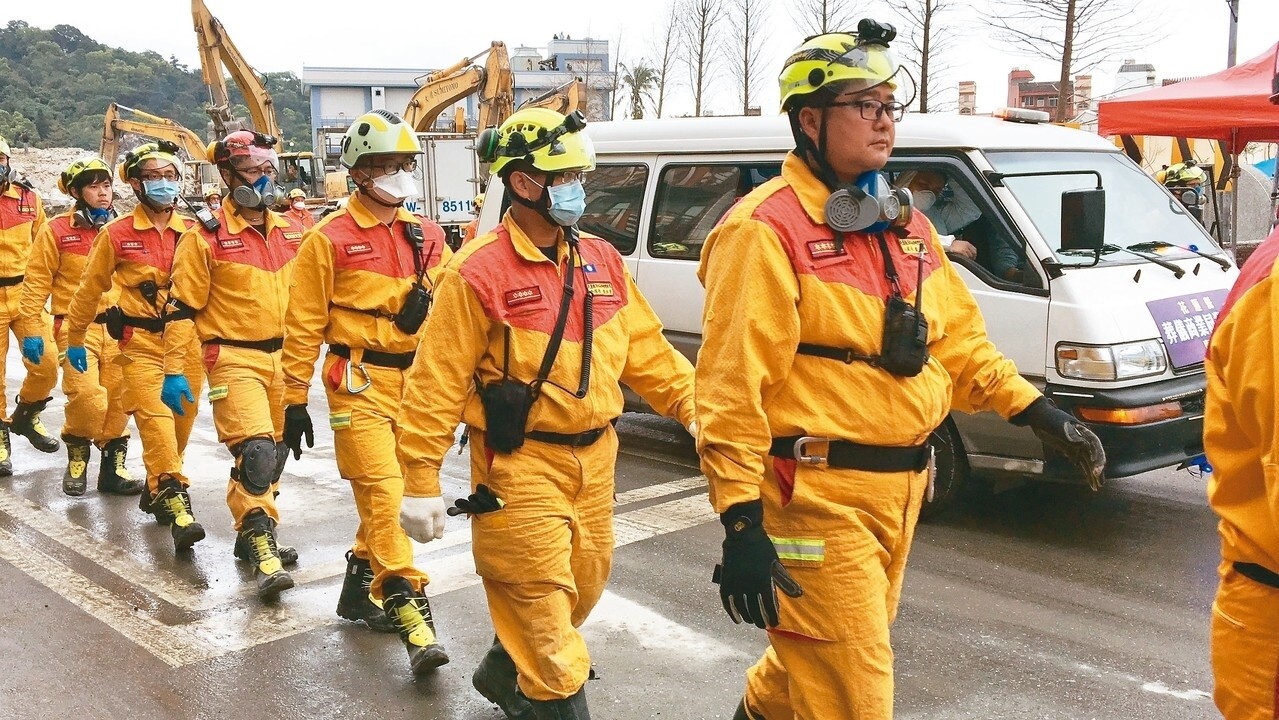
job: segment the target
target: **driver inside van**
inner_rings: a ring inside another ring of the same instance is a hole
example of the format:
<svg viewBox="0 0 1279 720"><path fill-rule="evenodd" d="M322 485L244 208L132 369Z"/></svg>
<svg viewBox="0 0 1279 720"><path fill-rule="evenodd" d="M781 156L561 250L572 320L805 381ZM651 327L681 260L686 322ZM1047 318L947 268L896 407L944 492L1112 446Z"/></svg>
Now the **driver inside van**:
<svg viewBox="0 0 1279 720"><path fill-rule="evenodd" d="M947 252L952 255L966 258L979 264L999 278L1014 282L1021 282L1023 274L1021 257L1017 250L995 236L973 199L961 188L955 187L943 173L932 170L923 169L903 172L895 185L911 189L915 209L924 213L934 225Z"/></svg>

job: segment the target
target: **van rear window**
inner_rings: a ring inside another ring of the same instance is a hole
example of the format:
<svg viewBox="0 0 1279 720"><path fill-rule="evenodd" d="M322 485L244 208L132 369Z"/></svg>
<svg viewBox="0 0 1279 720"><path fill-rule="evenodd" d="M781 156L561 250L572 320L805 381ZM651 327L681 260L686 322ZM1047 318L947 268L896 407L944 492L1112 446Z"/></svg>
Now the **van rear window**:
<svg viewBox="0 0 1279 720"><path fill-rule="evenodd" d="M608 241L623 255L630 255L637 248L642 204L649 171L645 164L599 164L595 170L586 175L585 185L588 197L586 210L578 224L580 230L596 235Z"/></svg>
<svg viewBox="0 0 1279 720"><path fill-rule="evenodd" d="M719 221L739 199L780 172L780 163L756 164L712 164L666 165L660 175L648 250L653 257L662 258L698 260L706 237Z"/></svg>

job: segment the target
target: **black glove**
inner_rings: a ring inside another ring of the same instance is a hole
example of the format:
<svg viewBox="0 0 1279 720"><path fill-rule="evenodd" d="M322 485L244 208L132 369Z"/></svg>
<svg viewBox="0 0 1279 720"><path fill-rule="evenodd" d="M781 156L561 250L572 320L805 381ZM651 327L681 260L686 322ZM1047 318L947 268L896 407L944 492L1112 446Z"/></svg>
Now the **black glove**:
<svg viewBox="0 0 1279 720"><path fill-rule="evenodd" d="M314 432L312 423L305 404L288 405L285 410L284 434L284 443L293 453L295 460L300 459L302 453L301 442L304 434L308 448L314 448Z"/></svg>
<svg viewBox="0 0 1279 720"><path fill-rule="evenodd" d="M1085 425L1070 414L1059 409L1047 397L1040 397L1024 410L1010 419L1011 423L1018 426L1030 426L1039 439L1079 468L1094 491L1099 490L1103 481L1106 458L1100 439Z"/></svg>
<svg viewBox="0 0 1279 720"><path fill-rule="evenodd" d="M447 509L448 516L455 516L464 514L475 515L496 511L504 507L505 503L493 493L487 485L478 484L475 492L465 498L456 499L453 507Z"/></svg>
<svg viewBox="0 0 1279 720"><path fill-rule="evenodd" d="M764 530L762 501L758 500L736 504L720 515L725 529L722 564L715 567L713 582L719 584L722 603L730 618L736 623L749 622L762 629L779 624L776 588L793 598L800 597L804 592L781 563L773 543Z"/></svg>

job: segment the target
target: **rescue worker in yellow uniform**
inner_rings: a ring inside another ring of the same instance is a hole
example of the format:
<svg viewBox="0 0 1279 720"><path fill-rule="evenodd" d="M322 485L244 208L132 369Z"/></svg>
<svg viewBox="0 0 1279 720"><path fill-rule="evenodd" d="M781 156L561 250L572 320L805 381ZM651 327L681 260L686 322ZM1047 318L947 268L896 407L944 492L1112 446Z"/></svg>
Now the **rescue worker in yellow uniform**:
<svg viewBox="0 0 1279 720"><path fill-rule="evenodd" d="M283 441L283 337L294 260L305 228L292 219L270 209L276 198L275 178L279 162L273 137L242 129L209 146L207 160L216 165L231 195L212 221L192 227L179 241L174 259L165 335L165 401L176 414L182 410L176 401L188 389L183 372L190 360L187 354L200 346L209 389L209 400L218 437L235 458L225 494L236 534L235 557L253 562L259 599L272 600L295 583L283 566L296 560L296 552L277 545L276 528L280 520L274 499L287 456Z"/></svg>
<svg viewBox="0 0 1279 720"><path fill-rule="evenodd" d="M905 564L922 501L930 488L928 437L953 408L967 412L992 410L1020 425L1029 425L1047 445L1067 455L1097 487L1105 461L1100 442L1088 429L1043 397L989 341L976 302L946 257L936 232L923 213L909 213L908 191L893 191L881 174L894 144L895 128L911 98L898 95L909 79L888 50L893 28L863 19L857 33L831 33L810 38L786 61L780 77L782 108L789 116L797 148L785 158L780 175L745 196L706 238L698 274L707 290L697 371L698 446L713 505L725 528L722 562L714 574L729 618L769 629L770 646L749 672L736 718L881 720L893 716L893 675L889 628L898 607Z"/></svg>
<svg viewBox="0 0 1279 720"><path fill-rule="evenodd" d="M472 212L476 217L464 226L462 241L464 243L473 239L477 236L479 221L484 202L484 194L480 194L474 197Z"/></svg>
<svg viewBox="0 0 1279 720"><path fill-rule="evenodd" d="M197 399L203 376L200 350L193 338L183 368L167 366L165 356L165 305L169 300L170 276L177 241L195 222L176 213L174 207L181 189L183 164L175 144L163 140L139 146L127 154L117 170L118 177L129 184L139 201L132 213L109 222L95 238L79 286L67 311L67 361L74 371L84 373L89 368L86 336L98 313L101 297L116 285L119 301L104 312L101 322L118 345L123 374L125 411L133 416L141 440L143 461L147 473L146 490L140 497L140 509L153 515L158 523L169 526L176 552L183 552L206 536L203 527L194 519L182 459L196 417ZM170 376L181 374L187 383L180 402L167 405L161 398L162 390L175 388Z"/></svg>
<svg viewBox="0 0 1279 720"><path fill-rule="evenodd" d="M405 530L423 542L443 535L445 510L442 499L404 497L404 476L395 450L396 419L406 390L405 375L416 354L436 275L450 255L441 226L407 212L402 202L422 192L417 157L424 151L410 127L398 116L382 109L357 117L343 138L341 159L357 188L344 208L325 217L305 235L296 263L286 323L284 354L285 443L300 458L303 435L311 445L313 429L307 406L310 382L322 344L329 345L321 376L327 395L339 474L350 482L360 521L336 612L345 619L363 621L374 630L398 632L408 652L412 673L417 676L448 662L448 655L436 637L429 604L423 592L429 576L413 565L412 547Z"/></svg>
<svg viewBox="0 0 1279 720"><path fill-rule="evenodd" d="M25 436L37 450L47 453L57 452L60 443L47 432L39 416L51 398L50 394L57 381L57 357L52 353L34 352L37 348L54 347L52 323L48 315L42 315L37 327L20 328L21 288L29 255L38 231L47 222L42 201L30 182L18 175L10 165L11 148L5 138L0 137L0 416L0 478L12 475L10 433ZM7 415L7 402L4 398L5 367L10 331L21 341L26 375L12 416Z"/></svg>
<svg viewBox="0 0 1279 720"><path fill-rule="evenodd" d="M58 357L66 358L68 328L64 318L84 271L91 244L104 225L116 216L112 208L113 191L110 167L98 157L86 157L73 162L59 175L58 188L76 201L71 209L50 219L40 230L28 262L20 303L24 354L30 362L40 363L46 350L42 336L47 320L45 306L50 297ZM124 412L122 370L116 362L119 350L107 336L101 321L103 312L116 301L117 294L114 289L101 298L94 321L89 327L85 340L88 368L83 374L68 367L63 368L63 390L67 398L62 436L68 452L68 465L61 484L65 494L76 497L86 492L91 443L102 452L96 489L103 494L134 495L142 491L142 483L132 478L125 466L128 438L128 415Z"/></svg>
<svg viewBox="0 0 1279 720"><path fill-rule="evenodd" d="M547 108L520 110L476 140L480 157L503 182L512 207L495 230L466 243L444 270L400 416L400 449L407 468L407 496L440 496L440 465L460 418L469 426L473 493L449 512L471 514L475 566L483 581L497 639L471 678L478 691L512 718L589 718L585 687L591 664L580 628L601 596L610 571L613 547L612 509L618 440L613 424L623 411L622 382L637 392L659 413L689 426L694 421L692 367L664 338L660 322L637 288L617 251L603 239L578 234L576 225L586 206L582 175L595 167L595 156L580 112L567 117Z"/></svg>
<svg viewBox="0 0 1279 720"><path fill-rule="evenodd" d="M1217 317L1206 360L1207 392L1204 434L1205 452L1215 471L1208 485L1208 502L1219 517L1222 556L1211 624L1211 656L1215 680L1214 701L1226 720L1270 720L1279 715L1279 573L1279 397L1275 360L1279 351L1279 232L1276 228L1247 261Z"/></svg>
<svg viewBox="0 0 1279 720"><path fill-rule="evenodd" d="M204 198L206 207L211 213L215 213L220 210L222 202L221 194L217 185L206 185L204 189Z"/></svg>
<svg viewBox="0 0 1279 720"><path fill-rule="evenodd" d="M282 214L298 224L305 229L313 227L315 223L315 219L305 203L305 193L300 189L295 188L287 193L287 200L289 204L288 210Z"/></svg>

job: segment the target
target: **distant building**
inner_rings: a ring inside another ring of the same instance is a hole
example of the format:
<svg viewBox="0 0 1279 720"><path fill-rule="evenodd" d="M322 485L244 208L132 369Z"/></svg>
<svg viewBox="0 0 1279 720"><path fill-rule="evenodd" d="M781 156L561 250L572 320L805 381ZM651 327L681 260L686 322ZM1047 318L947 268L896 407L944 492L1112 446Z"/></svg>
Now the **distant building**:
<svg viewBox="0 0 1279 720"><path fill-rule="evenodd" d="M1114 91L1107 96L1107 99L1121 97L1155 87L1157 83L1157 73L1154 65L1147 63L1138 63L1133 59L1126 59L1116 75Z"/></svg>
<svg viewBox="0 0 1279 720"><path fill-rule="evenodd" d="M326 164L335 165L339 150L340 135L356 117L371 110L382 109L403 113L412 95L432 69L412 69L303 66L302 89L309 94L315 151L324 153ZM512 51L510 60L514 78L516 106L580 77L586 84L587 92L582 105L589 120L611 120L615 74L610 70L609 41L589 38L573 39L566 35L557 35L549 42L545 56L538 47L518 46ZM437 127L450 130L457 107L463 109L469 128L477 123L476 95L470 95L439 114Z"/></svg>
<svg viewBox="0 0 1279 720"><path fill-rule="evenodd" d="M960 81L958 87L958 113L961 115L972 115L976 114L976 81Z"/></svg>
<svg viewBox="0 0 1279 720"><path fill-rule="evenodd" d="M1009 72L1007 103L1007 107L1040 110L1047 112L1056 118L1060 93L1060 85L1058 81L1036 82L1033 73L1029 69L1016 68ZM1073 107L1066 114L1066 119L1071 119L1092 108L1092 78L1088 75L1079 75L1072 81L1068 81L1066 90L1068 97L1072 98Z"/></svg>

